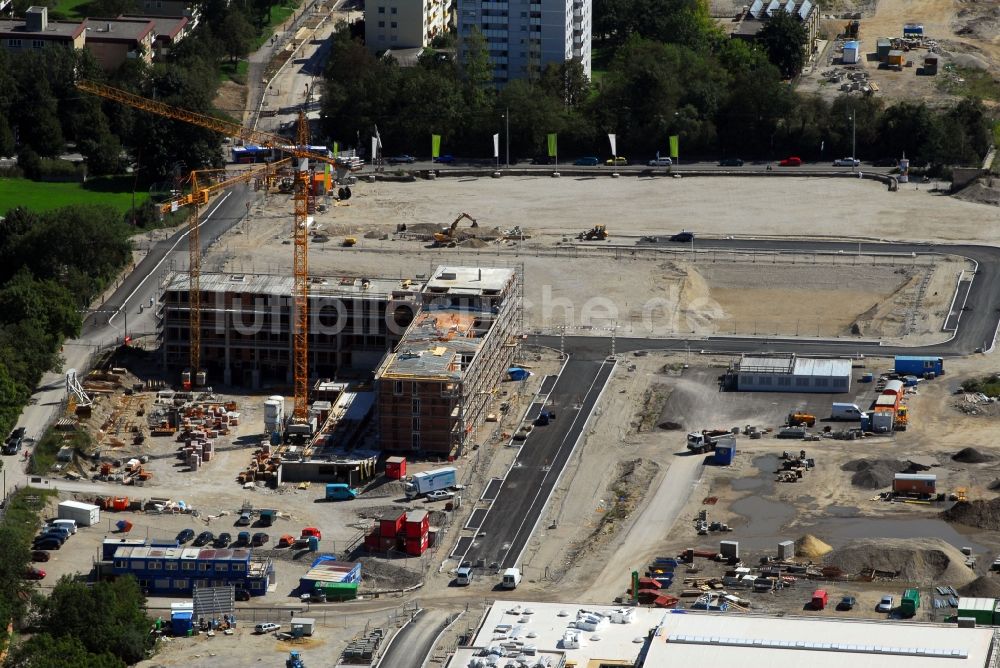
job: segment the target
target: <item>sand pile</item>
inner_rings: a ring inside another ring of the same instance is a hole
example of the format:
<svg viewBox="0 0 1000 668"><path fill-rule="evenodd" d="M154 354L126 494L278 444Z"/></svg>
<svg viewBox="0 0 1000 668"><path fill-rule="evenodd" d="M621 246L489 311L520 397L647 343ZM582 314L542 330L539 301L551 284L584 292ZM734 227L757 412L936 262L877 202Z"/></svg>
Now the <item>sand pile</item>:
<svg viewBox="0 0 1000 668"><path fill-rule="evenodd" d="M827 564L839 567L846 573L855 574L872 570L893 573L903 581L924 584L963 586L973 581L976 577L975 573L965 565L965 556L956 548L940 539L928 538L894 539L879 538L856 540L828 554L825 560Z"/></svg>
<svg viewBox="0 0 1000 668"><path fill-rule="evenodd" d="M981 179L975 181L953 195L955 198L971 202L996 206L1000 206L1000 184L991 179L985 182Z"/></svg>
<svg viewBox="0 0 1000 668"><path fill-rule="evenodd" d="M993 457L983 453L971 447L966 447L959 451L950 458L954 461L964 463L982 463L992 461Z"/></svg>
<svg viewBox="0 0 1000 668"><path fill-rule="evenodd" d="M958 593L963 596L969 597L990 598L1000 598L1000 583L994 578L987 576L980 576L968 584L957 589Z"/></svg>
<svg viewBox="0 0 1000 668"><path fill-rule="evenodd" d="M895 474L906 471L910 469L910 463L906 461L890 459L858 459L845 463L841 468L846 471L855 471L850 481L854 486L866 489L878 489L891 486Z"/></svg>
<svg viewBox="0 0 1000 668"><path fill-rule="evenodd" d="M458 243L459 246L466 248L483 248L489 246L488 242L484 241L483 239L473 238L468 238Z"/></svg>
<svg viewBox="0 0 1000 668"><path fill-rule="evenodd" d="M941 515L946 521L988 530L1000 530L1000 498L987 501L979 500L968 502L959 502L947 510L943 511Z"/></svg>
<svg viewBox="0 0 1000 668"><path fill-rule="evenodd" d="M805 557L815 559L822 557L832 551L832 547L828 544L816 537L810 534L806 534L795 541L795 555L799 557Z"/></svg>

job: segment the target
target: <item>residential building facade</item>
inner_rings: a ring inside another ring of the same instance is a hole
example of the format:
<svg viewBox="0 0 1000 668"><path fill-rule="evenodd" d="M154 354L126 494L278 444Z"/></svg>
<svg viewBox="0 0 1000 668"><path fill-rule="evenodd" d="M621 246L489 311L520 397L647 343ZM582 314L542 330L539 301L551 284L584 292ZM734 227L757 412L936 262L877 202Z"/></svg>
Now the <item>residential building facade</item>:
<svg viewBox="0 0 1000 668"><path fill-rule="evenodd" d="M0 47L12 53L29 51L58 46L74 49L83 49L85 41L85 26L80 23L54 21L50 22L47 15L47 7L31 6L26 12L25 19L0 19Z"/></svg>
<svg viewBox="0 0 1000 668"><path fill-rule="evenodd" d="M153 21L147 18L88 19L83 22L87 33L84 48L91 52L95 59L105 71L115 71L129 59L137 59L148 63L152 62L155 34Z"/></svg>
<svg viewBox="0 0 1000 668"><path fill-rule="evenodd" d="M493 69L494 85L501 86L513 79L536 79L547 66L575 60L581 64L587 77L591 77L592 0L458 0L457 24L460 41L459 58L463 59L467 53L465 43L477 29L484 37Z"/></svg>
<svg viewBox="0 0 1000 668"><path fill-rule="evenodd" d="M117 548L112 559L112 573L117 576L132 575L138 580L140 586L151 595L190 595L195 587L222 586L232 585L254 596L261 596L267 593L268 586L274 578L274 568L270 559L260 560L251 558L251 550L246 548L227 549L136 546Z"/></svg>
<svg viewBox="0 0 1000 668"><path fill-rule="evenodd" d="M366 45L373 54L379 54L389 49L422 48L428 46L434 38L448 30L452 19L452 0L370 0L366 2L365 17L365 33Z"/></svg>

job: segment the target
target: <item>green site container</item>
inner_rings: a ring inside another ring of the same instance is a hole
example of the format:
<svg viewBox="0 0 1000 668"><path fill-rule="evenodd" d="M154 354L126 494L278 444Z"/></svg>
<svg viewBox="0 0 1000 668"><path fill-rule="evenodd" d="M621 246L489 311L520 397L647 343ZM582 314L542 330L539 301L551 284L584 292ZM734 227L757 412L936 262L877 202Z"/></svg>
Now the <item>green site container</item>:
<svg viewBox="0 0 1000 668"><path fill-rule="evenodd" d="M997 600L990 598L971 598L961 597L959 601L957 617L967 617L975 619L977 625L989 626L993 625L994 613L997 607Z"/></svg>
<svg viewBox="0 0 1000 668"><path fill-rule="evenodd" d="M329 601L338 600L351 600L357 597L358 582L318 582L314 585L316 590L324 592Z"/></svg>
<svg viewBox="0 0 1000 668"><path fill-rule="evenodd" d="M900 607L901 614L911 617L915 615L920 606L919 590L911 588L904 591Z"/></svg>
<svg viewBox="0 0 1000 668"><path fill-rule="evenodd" d="M1000 600L998 600L995 605L992 623L995 626L1000 626Z"/></svg>

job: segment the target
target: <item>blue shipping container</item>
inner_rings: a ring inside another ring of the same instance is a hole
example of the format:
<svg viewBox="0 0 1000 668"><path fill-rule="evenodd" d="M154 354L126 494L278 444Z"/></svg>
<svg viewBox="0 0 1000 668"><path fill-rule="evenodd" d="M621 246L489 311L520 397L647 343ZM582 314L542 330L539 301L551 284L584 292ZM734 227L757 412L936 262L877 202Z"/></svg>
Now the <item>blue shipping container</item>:
<svg viewBox="0 0 1000 668"><path fill-rule="evenodd" d="M717 445L714 452L713 463L717 465L726 466L730 465L733 462L736 450L735 446L726 444L728 445Z"/></svg>
<svg viewBox="0 0 1000 668"><path fill-rule="evenodd" d="M897 374L909 374L922 377L927 373L932 373L936 376L944 375L943 358L932 356L896 356L895 359L894 369Z"/></svg>

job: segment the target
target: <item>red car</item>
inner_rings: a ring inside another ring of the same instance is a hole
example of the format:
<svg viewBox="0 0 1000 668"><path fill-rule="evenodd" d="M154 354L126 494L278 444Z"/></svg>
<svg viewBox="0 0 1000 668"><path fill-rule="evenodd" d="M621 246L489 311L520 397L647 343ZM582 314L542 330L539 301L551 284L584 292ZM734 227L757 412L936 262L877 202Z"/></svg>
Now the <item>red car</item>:
<svg viewBox="0 0 1000 668"><path fill-rule="evenodd" d="M783 159L779 162L779 166L787 167L792 166L801 166L802 162L802 158L795 156L791 156Z"/></svg>
<svg viewBox="0 0 1000 668"><path fill-rule="evenodd" d="M321 540L322 538L321 532L318 528L314 527L307 527L302 529L301 538L315 537Z"/></svg>
<svg viewBox="0 0 1000 668"><path fill-rule="evenodd" d="M28 568L25 573L25 579L32 580L39 580L44 579L46 575L45 571L40 569L34 568Z"/></svg>

